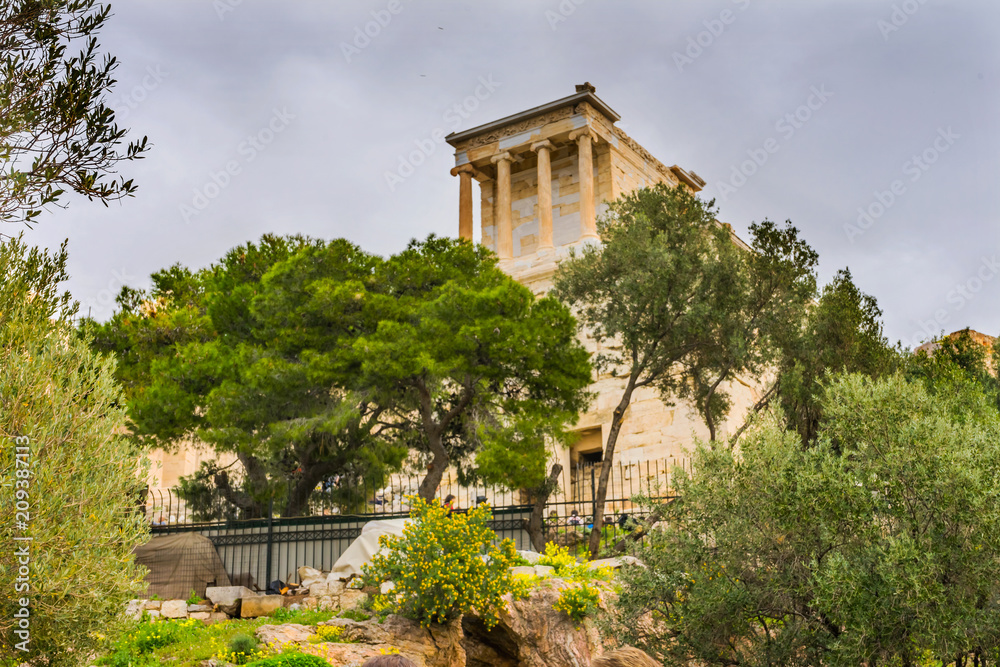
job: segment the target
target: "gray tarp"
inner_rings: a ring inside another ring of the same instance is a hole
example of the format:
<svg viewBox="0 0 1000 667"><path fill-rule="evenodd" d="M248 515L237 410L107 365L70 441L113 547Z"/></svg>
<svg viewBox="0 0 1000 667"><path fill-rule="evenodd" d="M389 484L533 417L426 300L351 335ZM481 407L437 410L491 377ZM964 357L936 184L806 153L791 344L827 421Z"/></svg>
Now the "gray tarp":
<svg viewBox="0 0 1000 667"><path fill-rule="evenodd" d="M362 529L361 533L335 563L327 580L345 580L362 574L362 566L370 561L379 550L378 537L385 534L402 535L404 526L409 523L410 519L393 519L367 522Z"/></svg>
<svg viewBox="0 0 1000 667"><path fill-rule="evenodd" d="M187 599L193 590L200 596L204 597L206 586L229 586L231 583L212 541L199 533L191 532L153 538L134 550L137 563L149 569L145 579L148 584L147 596L157 595L163 599Z"/></svg>

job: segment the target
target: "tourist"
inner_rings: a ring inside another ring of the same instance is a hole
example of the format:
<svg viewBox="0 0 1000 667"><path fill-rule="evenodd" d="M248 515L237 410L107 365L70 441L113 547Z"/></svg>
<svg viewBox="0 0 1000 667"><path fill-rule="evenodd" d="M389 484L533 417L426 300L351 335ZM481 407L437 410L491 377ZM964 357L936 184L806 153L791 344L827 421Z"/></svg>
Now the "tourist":
<svg viewBox="0 0 1000 667"><path fill-rule="evenodd" d="M415 663L409 659L399 654L381 655L370 658L363 663L361 667L418 667Z"/></svg>
<svg viewBox="0 0 1000 667"><path fill-rule="evenodd" d="M449 510L449 514L454 511L455 496L452 494L448 494L445 498L443 502L443 506Z"/></svg>
<svg viewBox="0 0 1000 667"><path fill-rule="evenodd" d="M567 525L582 525L583 521L579 515L577 510L573 510L570 516L567 520Z"/></svg>

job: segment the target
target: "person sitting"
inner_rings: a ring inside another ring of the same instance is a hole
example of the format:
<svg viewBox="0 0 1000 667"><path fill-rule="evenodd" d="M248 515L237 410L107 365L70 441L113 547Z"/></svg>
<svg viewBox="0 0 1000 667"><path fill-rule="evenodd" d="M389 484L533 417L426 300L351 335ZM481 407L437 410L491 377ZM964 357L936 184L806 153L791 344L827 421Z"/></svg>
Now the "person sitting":
<svg viewBox="0 0 1000 667"><path fill-rule="evenodd" d="M449 514L454 511L455 497L453 494L448 494L445 498L443 502L443 506L449 510Z"/></svg>
<svg viewBox="0 0 1000 667"><path fill-rule="evenodd" d="M581 517L579 515L577 510L573 510L570 516L567 520L567 525L582 525L583 522Z"/></svg>

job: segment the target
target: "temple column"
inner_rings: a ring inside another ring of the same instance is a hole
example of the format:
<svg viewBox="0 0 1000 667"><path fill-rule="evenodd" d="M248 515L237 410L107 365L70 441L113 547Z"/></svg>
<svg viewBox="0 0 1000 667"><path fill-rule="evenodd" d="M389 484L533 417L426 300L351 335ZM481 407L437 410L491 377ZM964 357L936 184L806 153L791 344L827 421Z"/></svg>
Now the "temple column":
<svg viewBox="0 0 1000 667"><path fill-rule="evenodd" d="M513 159L509 152L504 152L493 156L491 160L497 167L495 200L496 204L496 248L498 257L502 260L513 258L512 222L511 165Z"/></svg>
<svg viewBox="0 0 1000 667"><path fill-rule="evenodd" d="M579 206L581 222L581 238L599 240L596 227L594 196L593 155L592 145L596 137L589 127L576 130L569 135L570 140L574 140L578 143L579 179Z"/></svg>
<svg viewBox="0 0 1000 667"><path fill-rule="evenodd" d="M552 143L547 140L532 143L531 148L537 155L537 197L539 216L539 250L553 248L553 227L551 177L551 155Z"/></svg>
<svg viewBox="0 0 1000 667"><path fill-rule="evenodd" d="M450 174L460 176L459 225L459 238L473 240L473 200L472 177L475 171L474 167L470 163L453 168Z"/></svg>

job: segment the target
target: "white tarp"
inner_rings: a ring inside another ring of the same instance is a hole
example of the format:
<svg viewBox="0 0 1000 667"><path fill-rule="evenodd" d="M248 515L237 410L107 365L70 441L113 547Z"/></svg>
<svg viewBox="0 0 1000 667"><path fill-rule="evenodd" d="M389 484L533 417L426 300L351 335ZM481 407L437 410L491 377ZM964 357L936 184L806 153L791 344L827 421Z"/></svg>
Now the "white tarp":
<svg viewBox="0 0 1000 667"><path fill-rule="evenodd" d="M354 576L362 575L362 566L370 561L379 550L379 536L387 534L402 535L404 526L411 520L407 519L389 519L368 522L363 527L360 535L343 553L334 565L328 577L328 581L349 579Z"/></svg>

